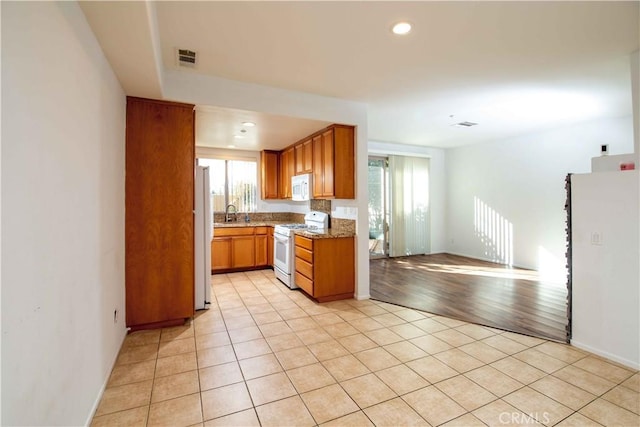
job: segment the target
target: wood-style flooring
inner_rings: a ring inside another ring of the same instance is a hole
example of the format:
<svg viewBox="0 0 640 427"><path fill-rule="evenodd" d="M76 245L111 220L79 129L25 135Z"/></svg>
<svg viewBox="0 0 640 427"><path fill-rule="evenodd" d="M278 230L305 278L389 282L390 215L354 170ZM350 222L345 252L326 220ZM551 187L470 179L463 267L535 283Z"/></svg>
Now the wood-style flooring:
<svg viewBox="0 0 640 427"><path fill-rule="evenodd" d="M563 342L567 342L567 290L565 285L546 283L540 280L536 271L506 267L502 265L448 254L436 254L416 256L370 260L371 298L487 326Z"/></svg>

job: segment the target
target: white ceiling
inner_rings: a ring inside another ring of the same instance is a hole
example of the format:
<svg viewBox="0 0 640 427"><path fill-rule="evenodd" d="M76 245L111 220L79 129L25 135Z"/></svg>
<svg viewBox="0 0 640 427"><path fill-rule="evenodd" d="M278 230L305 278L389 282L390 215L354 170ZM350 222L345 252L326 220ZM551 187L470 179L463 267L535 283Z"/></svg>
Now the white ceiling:
<svg viewBox="0 0 640 427"><path fill-rule="evenodd" d="M210 106L196 106L196 125L197 145L205 147L226 148L233 148L241 150L279 150L331 124L327 122L262 113ZM256 126L243 126L244 122L253 122Z"/></svg>
<svg viewBox="0 0 640 427"><path fill-rule="evenodd" d="M147 11L146 21L126 9L129 2L86 2L80 3L127 94L136 95L143 90L134 72L123 65L126 51L130 58L136 48L143 59L154 53L161 68L176 69L175 48L194 49L199 55L196 69L181 72L206 74L229 79L368 103L369 139L446 148L504 138L596 118L632 115L629 54L640 47L640 2L326 2L204 2L168 1L144 4ZM284 147L297 140L301 131L313 127L313 122L247 112L231 111L202 106L198 109L197 144L226 147L237 130L238 118L251 114L261 124L255 128L251 149ZM394 36L389 28L400 19L411 22L414 30L407 36ZM123 41L138 34L131 27L147 29L152 42L128 44ZM471 129L450 126L462 120L480 123ZM161 70L148 70L154 76L161 75ZM318 130L326 124L318 121Z"/></svg>

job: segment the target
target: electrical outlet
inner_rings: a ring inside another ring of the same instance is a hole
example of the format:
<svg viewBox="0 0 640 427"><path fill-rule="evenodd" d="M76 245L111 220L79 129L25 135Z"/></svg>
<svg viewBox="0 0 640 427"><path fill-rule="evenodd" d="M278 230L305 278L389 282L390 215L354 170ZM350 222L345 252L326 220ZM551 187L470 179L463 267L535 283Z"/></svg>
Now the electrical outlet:
<svg viewBox="0 0 640 427"><path fill-rule="evenodd" d="M594 230L591 234L591 244L593 245L597 245L599 246L603 244L603 237L602 233L595 231Z"/></svg>

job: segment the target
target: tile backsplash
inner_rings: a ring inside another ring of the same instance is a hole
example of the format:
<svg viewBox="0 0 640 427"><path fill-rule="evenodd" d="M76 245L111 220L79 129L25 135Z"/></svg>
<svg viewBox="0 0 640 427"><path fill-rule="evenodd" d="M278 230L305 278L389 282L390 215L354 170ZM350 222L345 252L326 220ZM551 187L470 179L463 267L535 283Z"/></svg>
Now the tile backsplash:
<svg viewBox="0 0 640 427"><path fill-rule="evenodd" d="M355 220L336 218L330 218L330 228L340 231L354 233L356 232L356 222Z"/></svg>
<svg viewBox="0 0 640 427"><path fill-rule="evenodd" d="M311 201L310 199L310 210L315 211L323 212L324 213L331 214L331 200L316 199L312 199Z"/></svg>

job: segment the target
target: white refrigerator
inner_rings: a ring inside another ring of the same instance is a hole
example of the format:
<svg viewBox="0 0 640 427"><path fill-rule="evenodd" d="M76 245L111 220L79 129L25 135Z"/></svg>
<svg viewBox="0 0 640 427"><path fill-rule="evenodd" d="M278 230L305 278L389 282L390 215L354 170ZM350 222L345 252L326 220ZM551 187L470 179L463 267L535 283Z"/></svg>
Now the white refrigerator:
<svg viewBox="0 0 640 427"><path fill-rule="evenodd" d="M195 225L194 229L195 261L195 310L208 309L211 302L211 289L210 285L211 271L211 247L213 219L211 209L210 197L209 168L202 166L196 166L195 187Z"/></svg>

